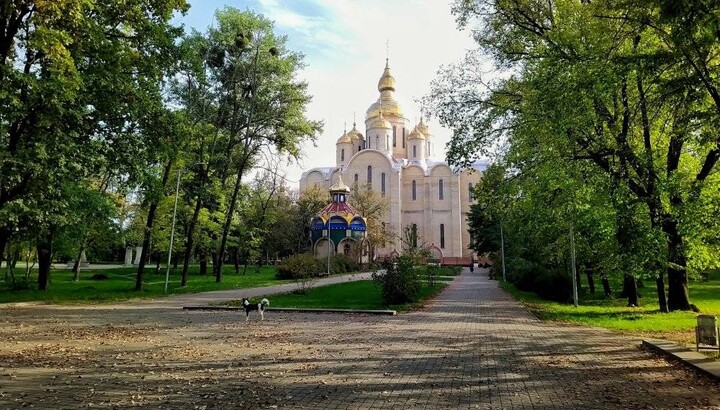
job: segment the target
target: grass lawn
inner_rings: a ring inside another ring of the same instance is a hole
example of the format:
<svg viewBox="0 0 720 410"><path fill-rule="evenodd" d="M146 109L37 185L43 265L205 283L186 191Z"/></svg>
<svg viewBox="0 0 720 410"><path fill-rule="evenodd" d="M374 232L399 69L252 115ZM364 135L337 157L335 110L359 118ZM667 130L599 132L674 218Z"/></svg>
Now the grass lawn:
<svg viewBox="0 0 720 410"><path fill-rule="evenodd" d="M67 269L55 270L51 272L49 289L45 292L37 291L37 270L31 273L30 290L10 290L6 282L0 281L0 303L12 302L41 301L56 303L71 302L96 302L125 300L135 298L161 297L166 295L164 291L165 269L155 275L155 266L146 267L143 290L139 292L134 291L136 268L118 268L95 270L82 270L78 283L72 280L73 274ZM181 269L171 270L167 294L195 293L207 291L255 287L287 283L292 281L282 281L275 279L276 268L272 266L261 267L258 272L252 267L248 268L246 275L235 274L232 265L224 268L223 282L217 284L211 272L207 275L199 276L199 266L190 266L187 286L180 288L180 279ZM95 274L104 274L109 278L105 280L95 280L89 279ZM16 269L16 277L22 277L24 270Z"/></svg>
<svg viewBox="0 0 720 410"><path fill-rule="evenodd" d="M306 295L291 293L268 296L272 307L355 309L375 310L386 309L393 309L399 311L407 311L417 309L423 306L423 303L437 294L447 285L438 283L434 287L422 286L421 290L420 301L413 304L385 306L382 302L380 287L370 280L363 281L349 282L319 287L310 289ZM231 301L229 305L239 306L242 301ZM259 300L262 298L253 298Z"/></svg>
<svg viewBox="0 0 720 410"><path fill-rule="evenodd" d="M501 286L516 297L534 314L541 319L602 327L639 336L661 338L694 345L695 338L696 312L684 312L660 313L655 290L651 285L641 289L640 307L626 307L627 299L595 299L586 294L580 300L578 309L571 304L563 304L540 299L534 293L518 291L512 284L504 283ZM690 282L690 301L699 307L702 313L720 315L720 274L716 273L706 282Z"/></svg>

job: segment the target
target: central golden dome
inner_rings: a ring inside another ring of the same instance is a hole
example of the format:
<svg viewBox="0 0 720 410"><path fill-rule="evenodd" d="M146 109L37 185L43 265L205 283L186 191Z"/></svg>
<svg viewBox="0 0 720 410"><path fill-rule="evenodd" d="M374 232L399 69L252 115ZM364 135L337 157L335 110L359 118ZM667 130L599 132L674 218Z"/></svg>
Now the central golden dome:
<svg viewBox="0 0 720 410"><path fill-rule="evenodd" d="M378 91L382 92L385 91L395 91L395 78L391 75L389 67L389 60L386 59L386 65L383 74L380 79L378 83Z"/></svg>
<svg viewBox="0 0 720 410"><path fill-rule="evenodd" d="M369 107L366 113L366 119L370 119L379 116L381 110L385 117L404 118L401 107L392 94L395 90L395 78L390 74L389 63L386 59L386 65L383 74L378 83L378 91L380 91L380 96L376 102Z"/></svg>

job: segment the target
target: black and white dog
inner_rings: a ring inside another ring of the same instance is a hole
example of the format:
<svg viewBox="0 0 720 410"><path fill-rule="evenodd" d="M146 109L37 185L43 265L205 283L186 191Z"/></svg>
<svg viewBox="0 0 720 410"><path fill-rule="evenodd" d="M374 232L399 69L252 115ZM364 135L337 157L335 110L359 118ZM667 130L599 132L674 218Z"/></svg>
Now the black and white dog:
<svg viewBox="0 0 720 410"><path fill-rule="evenodd" d="M245 310L246 314L246 321L250 320L249 319L249 313L252 311L259 311L262 320L264 320L264 311L267 305L269 307L269 300L265 298L260 301L262 302L255 304L250 302L248 298L243 298L243 306Z"/></svg>

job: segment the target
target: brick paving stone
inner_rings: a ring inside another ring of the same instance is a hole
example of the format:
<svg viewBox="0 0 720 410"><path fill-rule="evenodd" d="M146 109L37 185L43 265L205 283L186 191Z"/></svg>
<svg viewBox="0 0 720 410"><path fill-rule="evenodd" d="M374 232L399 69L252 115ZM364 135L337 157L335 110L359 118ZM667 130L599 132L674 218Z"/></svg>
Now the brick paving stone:
<svg viewBox="0 0 720 410"><path fill-rule="evenodd" d="M353 410L368 409L595 409L720 408L720 386L711 380L639 349L639 340L595 328L541 323L482 273L464 272L421 311L393 316L268 312L262 322L255 317L248 323L236 312L189 312L178 309L187 299L175 298L175 305L164 300L156 305L149 302L91 306L34 306L3 310L0 326L0 380L0 409L26 407L53 408L264 409L268 408Z"/></svg>

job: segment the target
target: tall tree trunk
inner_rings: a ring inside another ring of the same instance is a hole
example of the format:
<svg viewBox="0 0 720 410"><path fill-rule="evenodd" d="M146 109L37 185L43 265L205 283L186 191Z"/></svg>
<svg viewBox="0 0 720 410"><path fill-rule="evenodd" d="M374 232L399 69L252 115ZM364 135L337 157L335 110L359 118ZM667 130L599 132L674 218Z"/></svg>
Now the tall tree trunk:
<svg viewBox="0 0 720 410"><path fill-rule="evenodd" d="M191 258L194 245L194 232L199 216L200 211L202 207L202 200L198 196L195 206L192 217L188 225L187 232L185 239L185 248L183 262L183 268L181 276L181 286L186 286L188 277L190 258ZM205 265L207 268L207 262L205 259Z"/></svg>
<svg viewBox="0 0 720 410"><path fill-rule="evenodd" d="M608 278L606 274L602 274L601 277L601 282L603 287L603 291L606 298L612 296L612 292Z"/></svg>
<svg viewBox="0 0 720 410"><path fill-rule="evenodd" d="M668 306L665 292L664 275L660 271L656 277L656 287L658 298L660 312L665 313L669 313Z"/></svg>
<svg viewBox="0 0 720 410"><path fill-rule="evenodd" d="M38 277L38 289L42 291L46 291L49 285L51 263L52 261L52 244L53 236L51 231L48 231L45 236L38 240L37 245L38 264L39 268Z"/></svg>
<svg viewBox="0 0 720 410"><path fill-rule="evenodd" d="M231 198L222 232L220 247L218 251L217 262L214 266L214 271L216 278L216 282L219 283L222 281L222 271L229 233L233 218L234 213L241 184L244 164L242 164L238 173Z"/></svg>
<svg viewBox="0 0 720 410"><path fill-rule="evenodd" d="M14 269L16 268L17 261L20 260L20 249L16 249L12 254L12 257L10 258L11 268ZM8 255L10 255L9 252Z"/></svg>
<svg viewBox="0 0 720 410"><path fill-rule="evenodd" d="M72 270L73 274L73 281L79 281L80 264L81 262L82 255L85 249L85 244L84 241L81 245L80 249L75 260Z"/></svg>
<svg viewBox="0 0 720 410"><path fill-rule="evenodd" d="M588 283L589 291L591 294L595 294L594 271L586 268L585 271Z"/></svg>
<svg viewBox="0 0 720 410"><path fill-rule="evenodd" d="M206 251L201 249L198 253L200 266L199 267L199 274L203 276L207 275L207 264L208 264Z"/></svg>
<svg viewBox="0 0 720 410"><path fill-rule="evenodd" d="M160 199L154 199L151 203L148 212L146 224L144 231L141 255L139 261L134 290L138 291L142 290L143 277L145 265L148 258L152 230L159 200ZM173 160L169 160L165 167L161 187L163 193L168 181L173 162Z"/></svg>
<svg viewBox="0 0 720 410"><path fill-rule="evenodd" d="M687 261L684 249L682 237L678 230L677 222L673 217L665 216L663 224L663 229L667 235L668 265L668 294L667 303L669 311L682 310L692 310L693 306L690 303L687 272L686 272Z"/></svg>
<svg viewBox="0 0 720 410"><path fill-rule="evenodd" d="M235 274L239 274L239 248L237 247L235 247L233 251L233 258Z"/></svg>
<svg viewBox="0 0 720 410"><path fill-rule="evenodd" d="M638 291L636 278L631 275L625 274L624 278L622 295L628 298L628 306L633 306L631 307L639 306L638 297Z"/></svg>

